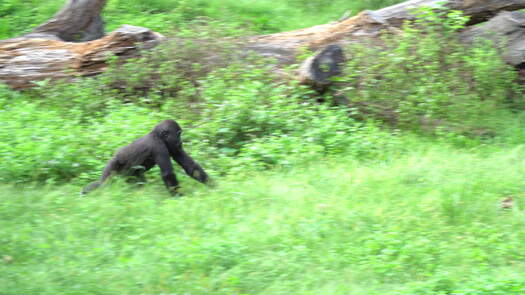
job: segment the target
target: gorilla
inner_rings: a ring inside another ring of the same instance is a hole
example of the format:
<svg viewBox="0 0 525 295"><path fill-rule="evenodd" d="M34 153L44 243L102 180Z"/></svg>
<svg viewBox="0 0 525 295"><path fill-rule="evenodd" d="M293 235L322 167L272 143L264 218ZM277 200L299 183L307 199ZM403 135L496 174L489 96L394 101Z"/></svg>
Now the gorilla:
<svg viewBox="0 0 525 295"><path fill-rule="evenodd" d="M115 155L107 164L104 169L100 180L92 183L88 185L82 190L82 194L86 194L100 186L111 174L119 174L128 177L128 180L136 182L145 182L144 173L156 165L160 167L162 179L169 192L173 195L179 195L178 191L178 181L174 172L170 157L174 159L185 171L188 175L200 182L204 183L208 183L208 176L198 163L193 160L184 150L182 146L181 135L182 130L178 123L171 119L163 121L154 127L152 131L128 145L118 150Z"/></svg>

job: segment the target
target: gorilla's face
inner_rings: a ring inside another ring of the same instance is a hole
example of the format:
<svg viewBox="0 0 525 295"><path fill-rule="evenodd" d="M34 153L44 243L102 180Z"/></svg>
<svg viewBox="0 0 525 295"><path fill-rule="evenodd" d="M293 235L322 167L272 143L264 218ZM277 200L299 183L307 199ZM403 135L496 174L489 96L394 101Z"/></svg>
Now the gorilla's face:
<svg viewBox="0 0 525 295"><path fill-rule="evenodd" d="M181 136L182 130L180 126L176 122L172 120L165 120L156 126L156 131L159 137L165 144L168 149L171 156L175 155L178 152L182 150L182 143Z"/></svg>

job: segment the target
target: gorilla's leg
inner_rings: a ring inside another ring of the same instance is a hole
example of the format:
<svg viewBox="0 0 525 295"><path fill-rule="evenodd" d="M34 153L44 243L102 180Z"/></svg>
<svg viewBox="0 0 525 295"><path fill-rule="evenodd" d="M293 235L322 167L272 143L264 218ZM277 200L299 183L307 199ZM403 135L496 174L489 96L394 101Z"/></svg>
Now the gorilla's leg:
<svg viewBox="0 0 525 295"><path fill-rule="evenodd" d="M118 172L118 164L117 160L113 157L107 164L104 169L102 176L100 180L92 183L84 187L81 193L83 195L84 195L96 189L101 186L108 177L113 173Z"/></svg>
<svg viewBox="0 0 525 295"><path fill-rule="evenodd" d="M138 185L142 185L146 183L145 172L146 171L144 167L140 166L137 166L132 169L128 175L126 182L131 183Z"/></svg>

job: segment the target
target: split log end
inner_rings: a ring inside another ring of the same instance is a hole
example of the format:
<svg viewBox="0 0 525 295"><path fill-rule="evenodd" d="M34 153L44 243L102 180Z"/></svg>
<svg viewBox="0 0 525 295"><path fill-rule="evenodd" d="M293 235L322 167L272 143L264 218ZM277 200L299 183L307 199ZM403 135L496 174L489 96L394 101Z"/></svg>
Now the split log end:
<svg viewBox="0 0 525 295"><path fill-rule="evenodd" d="M323 89L332 83L331 78L342 73L341 65L345 61L343 50L340 45L333 44L325 47L309 58L302 64L299 70L299 78L302 84L310 85L317 89Z"/></svg>

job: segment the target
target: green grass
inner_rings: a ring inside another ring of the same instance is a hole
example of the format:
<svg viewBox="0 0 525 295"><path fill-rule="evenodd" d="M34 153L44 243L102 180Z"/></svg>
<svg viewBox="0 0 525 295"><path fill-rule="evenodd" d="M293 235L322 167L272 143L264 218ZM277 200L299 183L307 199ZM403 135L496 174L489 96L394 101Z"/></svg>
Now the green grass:
<svg viewBox="0 0 525 295"><path fill-rule="evenodd" d="M463 151L439 145L418 150L397 159L365 163L343 158L328 159L291 170L222 179L216 189L194 186L188 178L182 177L186 197L171 200L157 181L137 191L119 181L86 197L79 197L77 186L15 187L0 187L0 256L0 294L411 294L521 294L525 293L524 234L525 147L502 148L496 151ZM513 196L518 204L511 210L499 210L498 201L507 196Z"/></svg>
<svg viewBox="0 0 525 295"><path fill-rule="evenodd" d="M259 1L109 0L104 15L109 31L124 23L146 26L164 33L179 31L184 41L162 47L124 65L115 63L102 75L68 83L41 82L39 87L21 93L0 85L0 263L0 295L23 294L364 294L368 295L435 294L513 295L525 293L525 139L522 89L514 82L516 73L497 58L497 51L482 43L465 50L454 38L464 19L456 12L443 19L438 11L423 11L422 27L405 27L403 37L385 41L390 50L346 49L353 58L336 86L321 97L295 83L276 78L269 60L235 60L235 46L215 37L240 33L239 26L253 33L266 33L299 28L333 20L347 10L373 9L400 1ZM137 189L118 178L84 198L79 195L82 185L94 180L114 150L149 131L160 119L175 118L183 127L185 148L219 184L212 188L197 184L176 168L182 182L183 199L170 199L155 169L148 174L151 183ZM64 3L57 0L32 1L0 0L0 38L20 35L47 19ZM332 94L346 94L351 108L331 106ZM499 201L512 195L516 206L506 211L498 207ZM210 20L206 26L195 26L190 22L204 15ZM209 51L218 54L208 61Z"/></svg>

